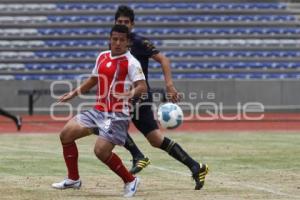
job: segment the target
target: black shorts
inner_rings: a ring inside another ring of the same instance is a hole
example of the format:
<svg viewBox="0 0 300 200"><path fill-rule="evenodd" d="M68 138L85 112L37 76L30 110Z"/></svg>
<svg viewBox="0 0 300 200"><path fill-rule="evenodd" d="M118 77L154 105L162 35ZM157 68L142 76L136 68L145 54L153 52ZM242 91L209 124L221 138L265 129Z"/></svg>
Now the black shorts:
<svg viewBox="0 0 300 200"><path fill-rule="evenodd" d="M145 136L149 133L154 130L159 129L157 122L154 117L154 114L152 110L152 105L147 104L147 105L138 106L132 114L132 121L136 128Z"/></svg>

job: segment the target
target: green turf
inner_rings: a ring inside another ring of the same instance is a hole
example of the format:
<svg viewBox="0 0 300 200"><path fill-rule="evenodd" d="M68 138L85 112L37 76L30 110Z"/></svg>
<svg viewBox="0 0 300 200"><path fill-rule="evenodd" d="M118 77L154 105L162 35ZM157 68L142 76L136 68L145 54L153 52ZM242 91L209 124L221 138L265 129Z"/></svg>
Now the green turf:
<svg viewBox="0 0 300 200"><path fill-rule="evenodd" d="M135 199L161 199L165 200L178 199L279 199L300 199L300 134L288 132L264 133L211 133L169 134L167 135L182 145L195 159L209 163L210 171L204 188L200 191L193 191L194 185L187 168L171 158L161 150L152 148L146 141L143 136L135 134L133 137L147 156L151 158L151 165L140 174L142 181ZM41 135L37 134L32 135L26 134L1 134L0 139L0 199L18 200L31 199L105 199L109 200L116 199L122 199L123 184L119 178L110 171L107 167L97 160L93 153L93 147L96 137L92 136L78 140L78 146L80 154L79 164L83 186L80 190L72 190L58 191L51 188L51 183L62 179L66 176L66 172L58 136L54 134ZM121 156L127 166L130 166L130 154L121 147L117 147L115 151Z"/></svg>

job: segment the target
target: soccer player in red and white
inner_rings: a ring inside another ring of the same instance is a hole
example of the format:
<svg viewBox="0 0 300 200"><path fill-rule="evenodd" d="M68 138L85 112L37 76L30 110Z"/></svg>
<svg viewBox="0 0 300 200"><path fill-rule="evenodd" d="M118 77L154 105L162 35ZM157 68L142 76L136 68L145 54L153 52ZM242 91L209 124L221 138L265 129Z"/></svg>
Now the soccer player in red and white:
<svg viewBox="0 0 300 200"><path fill-rule="evenodd" d="M139 62L134 58L128 50L129 42L129 31L127 27L123 25L114 25L110 34L110 44L111 50L102 52L98 57L91 76L82 84L76 89L63 95L58 101L65 102L73 98L78 95L86 92L97 84L97 99L96 104L93 109L84 112L77 115L67 123L60 134L60 138L63 148L63 154L68 171L68 178L60 182L51 184L55 189L80 188L81 182L78 171L78 152L75 140L92 134L91 129L98 128L98 135L94 149L95 155L123 180L125 184L124 193L124 197L130 197L135 194L139 182L139 178L132 175L123 164L120 158L112 151L115 145L124 145L129 124L129 108L128 99L139 96L143 93L147 92L147 87L142 69Z"/></svg>

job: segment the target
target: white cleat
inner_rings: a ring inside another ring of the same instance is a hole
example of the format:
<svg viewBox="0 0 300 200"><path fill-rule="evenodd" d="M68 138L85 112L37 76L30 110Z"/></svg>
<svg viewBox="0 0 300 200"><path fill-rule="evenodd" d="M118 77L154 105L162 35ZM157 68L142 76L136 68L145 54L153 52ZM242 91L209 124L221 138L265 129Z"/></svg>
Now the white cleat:
<svg viewBox="0 0 300 200"><path fill-rule="evenodd" d="M135 177L135 179L131 182L125 184L124 187L124 197L133 197L135 194L137 190L137 188L140 182L140 178L139 177Z"/></svg>
<svg viewBox="0 0 300 200"><path fill-rule="evenodd" d="M80 179L77 180L65 179L62 181L57 183L53 183L52 186L53 188L58 189L67 189L69 188L80 189L81 185L82 184Z"/></svg>

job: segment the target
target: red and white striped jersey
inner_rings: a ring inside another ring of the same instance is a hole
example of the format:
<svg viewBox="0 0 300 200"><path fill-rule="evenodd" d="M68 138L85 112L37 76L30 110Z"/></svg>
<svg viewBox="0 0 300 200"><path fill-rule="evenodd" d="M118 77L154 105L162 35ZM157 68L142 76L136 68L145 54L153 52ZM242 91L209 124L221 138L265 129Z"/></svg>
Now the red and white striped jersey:
<svg viewBox="0 0 300 200"><path fill-rule="evenodd" d="M112 57L110 49L109 51L101 52L97 58L95 66L91 74L98 77L97 92L97 101L95 107L95 109L105 112L122 112L125 114L129 115L128 100L118 99L113 96L114 92L120 93L124 92L129 91L133 83L139 80L146 80L144 75L140 64L134 56L128 51L124 54L117 56Z"/></svg>

